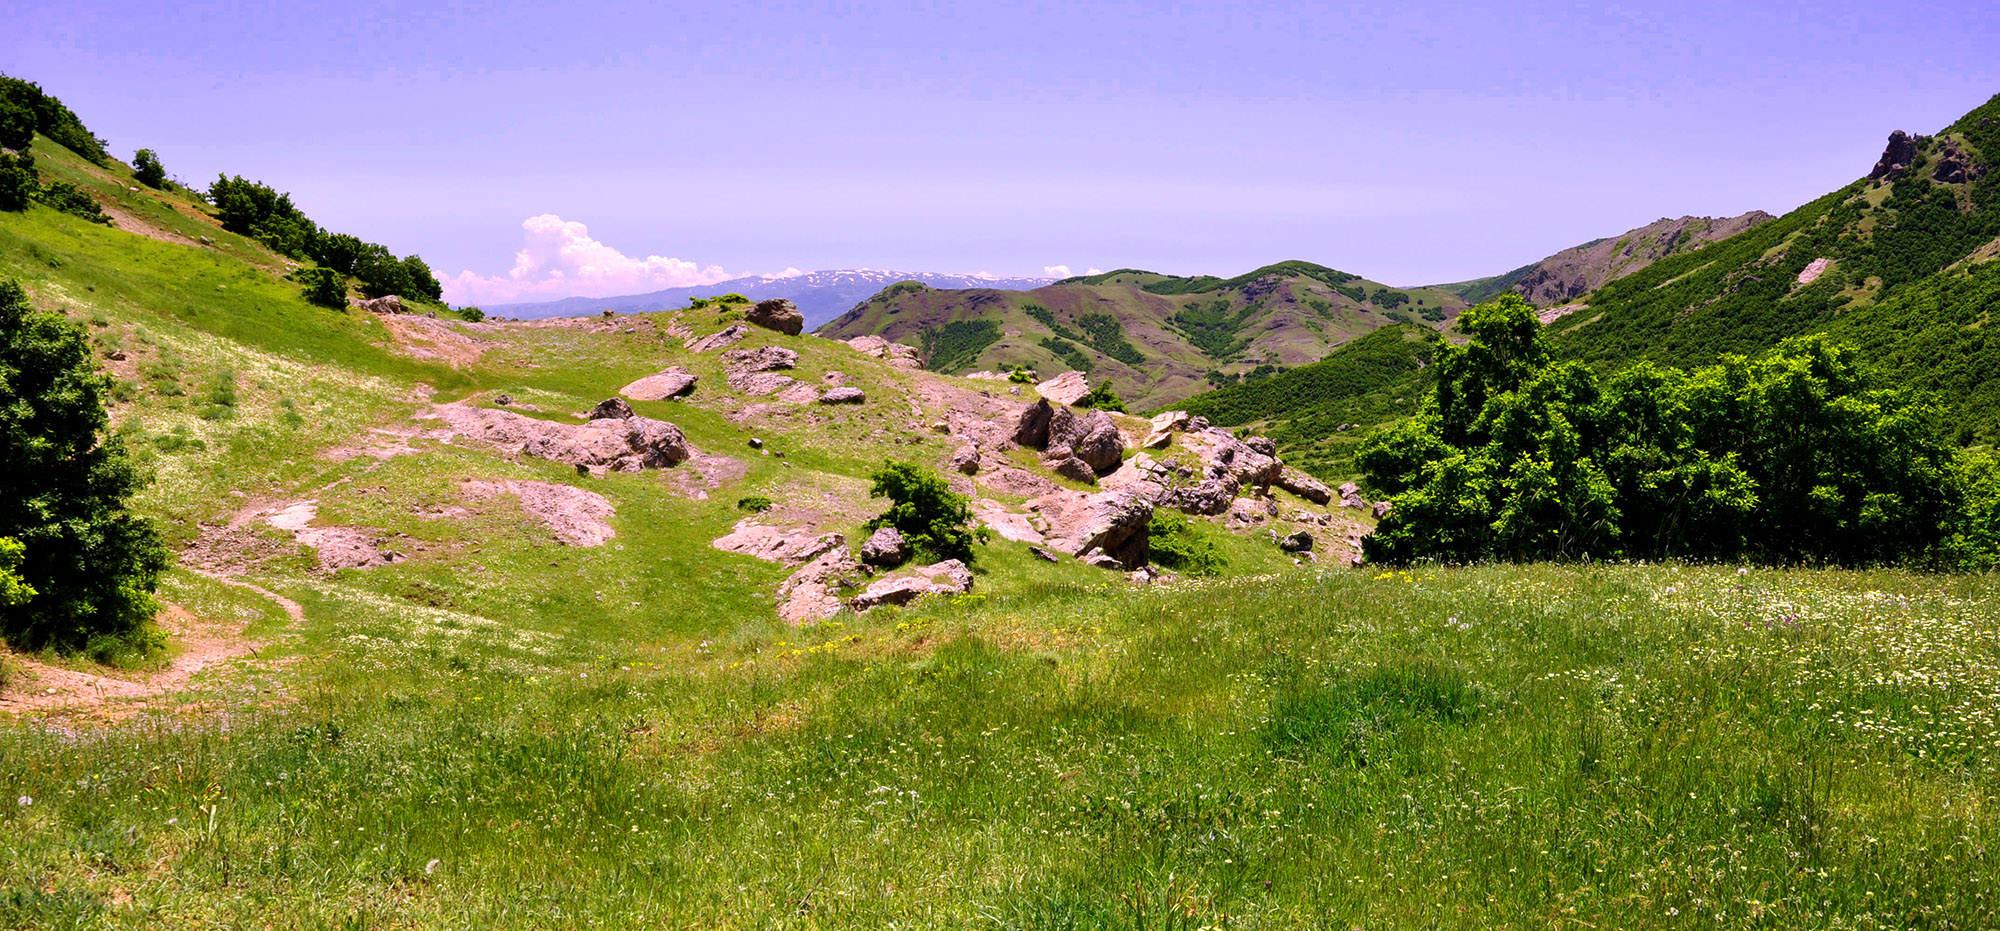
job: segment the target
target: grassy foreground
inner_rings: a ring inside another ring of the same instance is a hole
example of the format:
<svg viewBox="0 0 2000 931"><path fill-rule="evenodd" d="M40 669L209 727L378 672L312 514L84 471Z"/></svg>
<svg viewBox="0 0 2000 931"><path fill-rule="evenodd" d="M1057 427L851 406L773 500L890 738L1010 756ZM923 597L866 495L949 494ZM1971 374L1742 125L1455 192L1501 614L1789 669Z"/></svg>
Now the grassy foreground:
<svg viewBox="0 0 2000 931"><path fill-rule="evenodd" d="M1987 578L1660 567L1533 568L1303 574L1152 590L1067 586L883 612L803 631L735 620L581 665L536 667L511 660L503 638L466 637L459 653L391 649L398 633L381 629L294 665L290 696L216 695L208 711L79 731L25 721L0 730L0 927L644 927L705 928L1992 927L2000 918L1993 888L2000 688L2000 587Z"/></svg>

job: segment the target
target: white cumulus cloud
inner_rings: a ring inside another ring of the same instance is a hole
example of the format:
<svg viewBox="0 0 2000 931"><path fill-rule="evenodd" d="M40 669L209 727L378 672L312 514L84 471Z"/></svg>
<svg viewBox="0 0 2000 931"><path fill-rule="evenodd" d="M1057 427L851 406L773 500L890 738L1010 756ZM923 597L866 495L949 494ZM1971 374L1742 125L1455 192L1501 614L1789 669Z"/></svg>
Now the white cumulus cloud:
<svg viewBox="0 0 2000 931"><path fill-rule="evenodd" d="M507 303L579 296L614 296L677 287L699 286L739 277L718 266L662 256L631 257L591 237L585 223L566 221L554 214L544 214L523 220L525 247L516 253L514 266L506 275L482 276L467 270L442 281L446 299L457 304Z"/></svg>
<svg viewBox="0 0 2000 931"><path fill-rule="evenodd" d="M1066 265L1053 265L1043 267L1044 276L1056 278L1060 279L1072 277L1073 273L1070 267Z"/></svg>

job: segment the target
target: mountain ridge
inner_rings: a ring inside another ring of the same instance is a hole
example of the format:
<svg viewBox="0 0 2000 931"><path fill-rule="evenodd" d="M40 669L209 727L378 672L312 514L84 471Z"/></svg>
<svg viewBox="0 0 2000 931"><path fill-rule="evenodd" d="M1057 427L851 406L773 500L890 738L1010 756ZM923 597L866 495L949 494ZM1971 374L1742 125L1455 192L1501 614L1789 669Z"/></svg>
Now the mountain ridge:
<svg viewBox="0 0 2000 931"><path fill-rule="evenodd" d="M933 287L1015 289L1027 289L1053 283L1053 278L999 277L859 268L822 270L792 275L750 275L706 285L671 288L637 294L602 297L573 297L541 302L523 302L489 305L484 308L489 314L516 319L536 319L593 314L608 310L618 313L639 313L675 309L685 306L689 298L735 292L757 300L777 298L792 300L805 316L807 328L815 328L893 283L915 280Z"/></svg>

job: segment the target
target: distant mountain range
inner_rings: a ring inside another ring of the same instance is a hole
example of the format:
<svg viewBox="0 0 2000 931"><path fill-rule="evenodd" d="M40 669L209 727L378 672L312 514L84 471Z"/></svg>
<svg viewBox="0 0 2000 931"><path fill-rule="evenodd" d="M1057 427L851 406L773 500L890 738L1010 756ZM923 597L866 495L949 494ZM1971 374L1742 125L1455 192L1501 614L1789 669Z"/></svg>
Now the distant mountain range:
<svg viewBox="0 0 2000 931"><path fill-rule="evenodd" d="M588 315L608 310L620 313L639 313L684 307L689 299L735 292L756 300L783 298L793 301L805 316L807 328L815 328L891 285L902 281L916 281L937 289L1026 290L1054 283L1054 278L1009 278L864 269L817 271L788 276L751 276L702 286L666 289L643 294L607 297L577 297L545 302L490 305L484 308L489 315L519 319Z"/></svg>

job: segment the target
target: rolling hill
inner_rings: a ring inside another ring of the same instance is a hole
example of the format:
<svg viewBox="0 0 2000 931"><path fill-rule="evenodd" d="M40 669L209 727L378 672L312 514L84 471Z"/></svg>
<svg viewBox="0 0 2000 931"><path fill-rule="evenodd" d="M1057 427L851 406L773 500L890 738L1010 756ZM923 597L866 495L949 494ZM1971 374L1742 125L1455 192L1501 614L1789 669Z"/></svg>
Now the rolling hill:
<svg viewBox="0 0 2000 931"><path fill-rule="evenodd" d="M1438 286L1456 293L1470 303L1482 303L1511 289L1538 307L1552 307L1572 301L1610 282L1639 271L1664 258L1699 249L1770 221L1774 217L1759 209L1735 217L1717 218L1684 216L1677 219L1664 218L1622 234L1585 243L1498 276Z"/></svg>
<svg viewBox="0 0 2000 931"><path fill-rule="evenodd" d="M986 276L899 272L870 269L816 271L784 276L749 276L701 286L665 289L642 294L608 297L576 297L544 302L490 305L483 308L491 315L513 319L538 319L595 314L608 310L618 313L640 313L678 309L687 306L689 299L737 292L754 300L781 298L792 300L805 317L807 328L815 328L891 284L912 280L937 288L1020 290L1044 286L1055 281L1050 278L997 278Z"/></svg>

